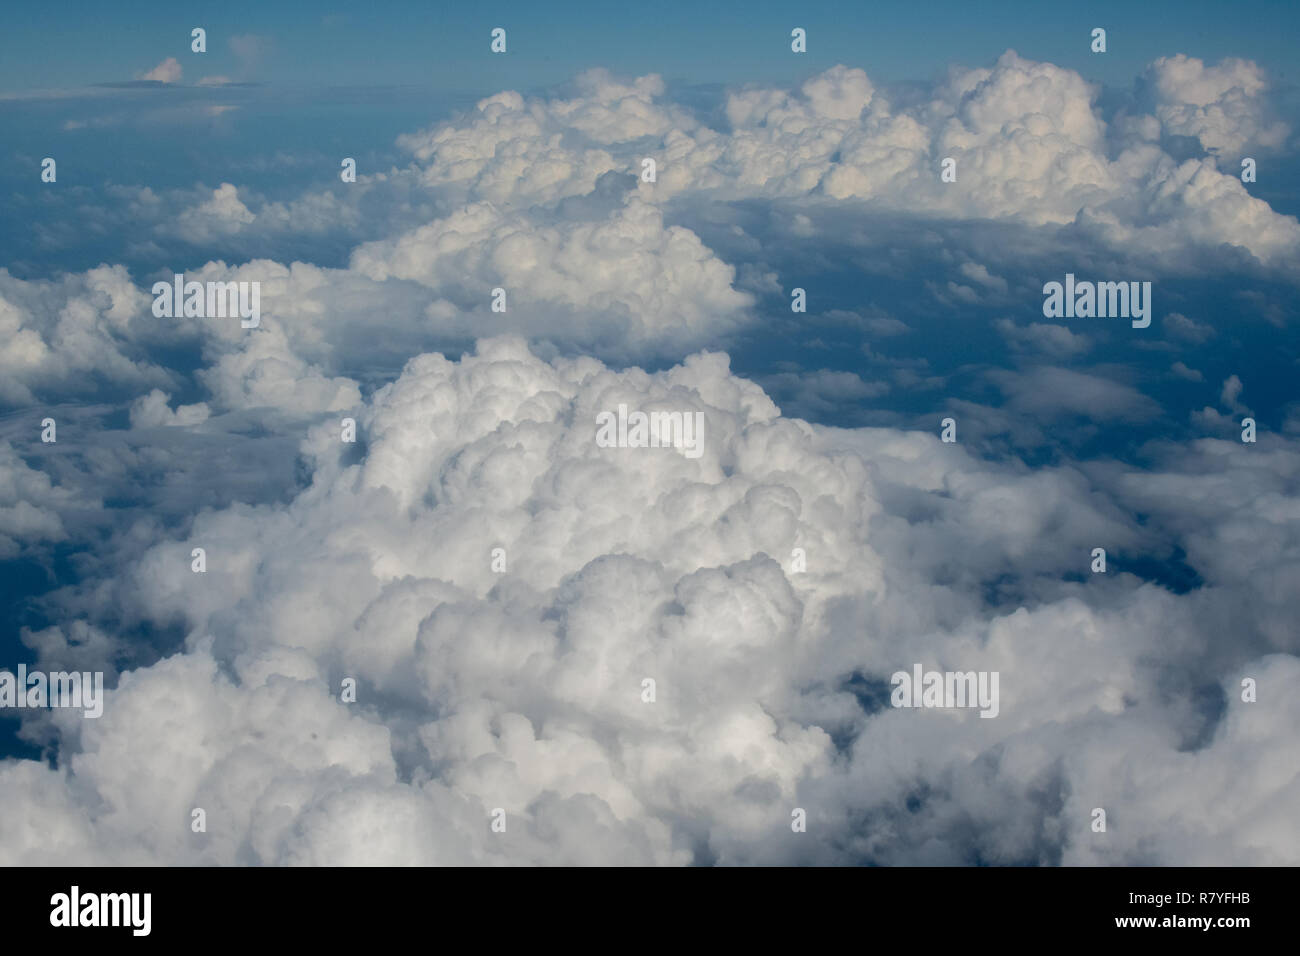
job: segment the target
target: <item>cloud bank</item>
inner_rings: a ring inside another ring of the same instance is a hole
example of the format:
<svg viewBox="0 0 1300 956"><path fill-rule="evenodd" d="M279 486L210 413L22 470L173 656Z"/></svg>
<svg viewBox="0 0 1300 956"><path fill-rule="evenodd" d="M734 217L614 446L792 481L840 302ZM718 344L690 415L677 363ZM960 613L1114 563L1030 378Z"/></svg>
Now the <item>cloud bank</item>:
<svg viewBox="0 0 1300 956"><path fill-rule="evenodd" d="M20 760L0 767L9 806L1 825L4 862L235 863L1287 863L1300 856L1287 821L1298 790L1290 683L1300 676L1291 628L1300 520L1286 493L1300 475L1300 449L1278 440L1253 457L1218 439L1172 453L1165 471L1086 475L1071 467L1026 470L979 460L931 435L886 429L833 430L783 417L758 387L731 374L725 355L703 352L664 372L615 371L590 358L541 360L518 338L494 338L458 361L424 354L356 409L359 443L341 443L338 420L323 420L303 443L311 479L288 505L234 506L197 514L185 535L150 547L101 588L98 601L187 634L182 651L123 676L98 721L66 720L58 769ZM887 675L912 664L1002 673L1000 717L890 709ZM693 460L675 449L598 448L594 415L619 404L705 414L705 455ZM1122 572L1083 578L1091 547L1134 548L1165 532L1178 537L1204 585L1180 595ZM1239 703L1239 677L1254 677L1268 706ZM1089 831L1092 807L1115 807L1107 835ZM808 810L808 833L790 832L792 808ZM190 832L191 808L207 811L208 833ZM207 573L191 572L191 548L206 548ZM357 679L357 703L339 700L344 677ZM493 809L507 811L506 834L489 829ZM656 681L656 701L642 701L643 679ZM793 571L794 548L804 549L807 571ZM1171 502L1207 501L1199 514ZM1130 505L1154 516L1139 526Z"/></svg>
<svg viewBox="0 0 1300 956"><path fill-rule="evenodd" d="M740 270L682 218L718 204L763 204L816 257L828 222L969 223L1168 271L1192 254L1221 274L1295 284L1300 225L1250 195L1234 168L1243 150L1277 149L1290 133L1270 112L1267 79L1252 63L1169 57L1151 65L1136 109L1102 112L1098 92L1074 72L1007 53L989 68L954 70L924 91L883 91L861 70L836 66L794 89L733 89L714 118L672 100L662 79L589 72L550 98L500 92L453 120L400 138L411 163L282 203L228 181L167 195L122 191L155 236L205 253L172 266L194 281L259 281L264 322L158 320L151 315L148 282L117 263L37 281L0 271L0 403L0 560L50 560L53 548L78 549L79 579L43 598L51 623L21 637L46 669L93 661L113 682L101 719L28 713L21 732L53 758L1 762L0 861L11 864L744 864L1290 864L1300 860L1296 722L1300 446L1292 434L1237 442L1234 418L1207 406L1193 442L1151 442L1121 460L988 458L925 427L831 428L788 415L715 346L756 326L763 295L786 295L784 280L756 266ZM1001 405L953 402L962 427L1045 432L1064 419L1117 429L1152 422L1164 409L1115 370L1065 367L1100 347L1098 332L999 318L993 328L1022 365L970 370ZM915 664L1001 674L1000 715L890 708L889 675ZM919 360L885 375L783 366L772 380L818 411L940 381ZM595 416L620 407L704 416L704 453L598 446ZM1013 299L1026 285L958 250L935 297L951 306ZM355 238L333 268L278 255L210 254L296 233ZM1240 376L1207 375L1168 356L1159 367L1182 382L1204 380L1233 417L1255 393ZM878 340L908 337L911 328L867 307L829 317ZM1161 318L1185 346L1214 342L1222 329L1176 312ZM30 453L36 421L59 418L61 443ZM713 224L738 248L761 240L723 217ZM1095 547L1112 557L1105 575L1089 571ZM236 50L252 61L266 44L247 37ZM1091 831L1094 807L1108 809L1108 832ZM790 830L794 809L807 811L807 833Z"/></svg>

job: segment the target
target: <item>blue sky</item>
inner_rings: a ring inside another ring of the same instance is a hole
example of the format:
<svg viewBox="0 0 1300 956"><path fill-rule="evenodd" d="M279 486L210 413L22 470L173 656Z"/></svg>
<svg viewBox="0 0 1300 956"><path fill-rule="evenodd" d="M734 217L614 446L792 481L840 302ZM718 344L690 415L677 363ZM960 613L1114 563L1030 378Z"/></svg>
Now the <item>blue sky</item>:
<svg viewBox="0 0 1300 956"><path fill-rule="evenodd" d="M191 72L239 76L284 86L316 88L339 85L402 86L478 92L498 88L547 86L567 79L583 68L615 64L628 73L660 72L672 81L690 83L785 80L837 63L859 65L885 80L923 79L953 63L978 64L1007 48L1077 70L1098 83L1126 83L1154 57L1177 52L1213 60L1226 54L1250 58L1273 71L1281 82L1295 82L1293 55L1300 15L1291 2L1264 0L1243 10L1219 2L1046 4L1016 0L976 11L961 2L852 4L817 2L793 4L757 0L750 2L626 4L566 3L563 14L533 3L499 3L483 8L438 2L381 3L360 8L298 2L132 3L129 13L97 3L54 3L25 7L7 21L0 64L0 91L56 89L129 79L172 54ZM230 50L229 36L265 37L265 51L243 60ZM796 25L807 29L810 42L806 60L787 57L789 30ZM491 27L508 29L509 58L485 57ZM1096 25L1109 29L1109 55L1091 56L1086 39ZM211 41L204 59L190 52L189 33L195 25L207 28Z"/></svg>

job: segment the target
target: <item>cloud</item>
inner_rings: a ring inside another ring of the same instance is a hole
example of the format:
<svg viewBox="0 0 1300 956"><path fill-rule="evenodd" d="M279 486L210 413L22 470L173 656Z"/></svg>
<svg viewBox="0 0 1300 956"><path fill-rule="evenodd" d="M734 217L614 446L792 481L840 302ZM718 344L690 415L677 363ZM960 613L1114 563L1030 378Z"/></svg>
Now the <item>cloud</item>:
<svg viewBox="0 0 1300 956"><path fill-rule="evenodd" d="M1220 404L1236 413L1244 413L1248 410L1237 401L1243 389L1243 383L1237 375L1233 374L1226 379L1223 384L1220 397Z"/></svg>
<svg viewBox="0 0 1300 956"><path fill-rule="evenodd" d="M725 355L702 352L665 371L613 370L590 358L539 359L521 339L493 338L455 362L437 353L413 357L399 378L358 405L358 445L340 443L337 420L321 421L302 445L308 480L289 503L209 509L123 566L105 596L126 615L182 623L186 645L168 658L124 672L98 722L53 717L64 743L58 770L27 760L0 765L9 807L0 822L4 862L235 863L962 863L1082 863L1293 862L1300 854L1285 812L1296 796L1294 775L1252 774L1244 795L1252 815L1223 814L1221 792L1261 752L1285 752L1296 715L1282 707L1235 703L1238 676L1254 676L1272 701L1294 680L1293 591L1280 586L1300 538L1284 490L1300 471L1300 449L1274 441L1260 458L1210 446L1172 451L1154 473L987 463L929 434L888 429L831 429L783 417L761 389L731 373ZM1001 672L999 718L881 708L889 674L913 663ZM618 405L704 414L704 454L596 446L595 413ZM1124 572L1069 582L1099 541L1117 554L1159 546L1176 531L1205 585L1180 596ZM1187 708L1191 688L1207 685L1226 700L1220 720ZM1106 841L1090 833L1090 809L1117 807ZM1227 613L1241 614L1238 643L1214 642ZM809 833L789 832L793 806L809 810ZM207 549L207 574L190 572L190 549ZM339 701L342 677L357 679L357 704ZM192 807L208 811L208 833L189 831ZM493 807L508 813L504 837L487 826ZM656 679L656 702L641 701L644 678ZM793 548L806 552L807 571L792 570ZM492 548L503 548L506 572L494 573ZM1139 524L1114 499L1149 515Z"/></svg>
<svg viewBox="0 0 1300 956"><path fill-rule="evenodd" d="M643 156L657 161L657 181L636 186L643 201L663 203L678 197L854 199L890 209L960 218L1002 218L1033 226L1072 224L1112 245L1171 263L1182 249L1230 243L1273 267L1289 270L1300 244L1300 225L1249 195L1234 173L1219 172L1213 156L1176 161L1152 140L1151 128L1133 119L1117 127L1115 143L1097 105L1097 90L1071 70L1027 60L1008 50L992 68L955 69L921 100L896 108L861 70L838 66L808 80L798 91L754 88L729 93L724 108L728 129L713 129L680 108L660 101L663 87L656 76L622 84L602 72L583 75L575 100L528 100L513 91L488 98L463 118L398 140L423 165L420 175L428 186L456 185L468 199L479 197L498 203L536 203L586 193L605 172L639 173ZM1246 98L1254 110L1264 92L1262 72L1247 61L1226 61L1218 67L1189 67L1189 61L1160 60L1151 69L1161 99L1153 123L1202 132L1211 151L1224 139L1179 109L1211 95ZM941 182L938 163L947 156L957 161L957 183Z"/></svg>
<svg viewBox="0 0 1300 956"><path fill-rule="evenodd" d="M191 242L202 242L217 236L228 235L238 232L254 221L255 216L239 198L237 187L229 183L223 183L213 191L210 198L200 205L183 213L175 224L175 231Z"/></svg>
<svg viewBox="0 0 1300 956"><path fill-rule="evenodd" d="M1282 145L1290 131L1285 123L1268 120L1265 95L1268 85L1263 70L1250 61L1228 57L1216 66L1208 66L1200 59L1179 54L1155 60L1147 72L1147 80L1154 88L1157 103L1156 114L1164 128L1172 134L1195 137L1208 152L1227 152L1234 160L1237 154L1257 149L1270 150Z"/></svg>
<svg viewBox="0 0 1300 956"><path fill-rule="evenodd" d="M1005 279L991 274L985 266L979 263L968 262L962 264L960 271L967 278L993 291L1005 294L1008 290L1008 285Z"/></svg>
<svg viewBox="0 0 1300 956"><path fill-rule="evenodd" d="M237 34L230 37L228 42L232 53L240 63L240 73L245 75L255 70L269 53L273 42L270 37L256 34Z"/></svg>
<svg viewBox="0 0 1300 956"><path fill-rule="evenodd" d="M1199 345L1204 343L1214 336L1215 332L1212 326L1196 321L1176 312L1171 312L1162 319L1162 325L1172 337L1194 345Z"/></svg>
<svg viewBox="0 0 1300 956"><path fill-rule="evenodd" d="M1026 326L1018 326L1010 320L1003 318L995 321L994 326L1003 337L1013 348L1039 352L1052 358L1065 359L1077 357L1090 350L1093 342L1085 335L1072 332L1067 327L1049 323L1031 323Z"/></svg>
<svg viewBox="0 0 1300 956"><path fill-rule="evenodd" d="M157 388L133 402L130 409L130 417L131 427L135 429L143 428L189 426L203 423L209 416L210 412L206 403L198 403L191 405L179 405L173 412L168 405L169 396Z"/></svg>
<svg viewBox="0 0 1300 956"><path fill-rule="evenodd" d="M215 401L223 408L245 408L272 407L291 414L341 410L359 404L360 394L357 385L349 379L328 377L293 353L288 347L283 332L272 328L263 334L250 337L245 346L221 355L210 367L199 372L199 378L210 390Z"/></svg>
<svg viewBox="0 0 1300 956"><path fill-rule="evenodd" d="M22 730L59 758L0 762L0 863L194 864L1296 863L1295 776L1261 771L1260 755L1294 752L1296 651L1300 444L1284 433L1241 444L1236 419L1209 407L1189 418L1204 438L1149 440L1127 461L1071 459L1053 433L1111 428L1126 443L1170 406L1139 390L1140 370L1116 365L1062 368L1108 341L1061 326L1003 318L971 329L1012 348L1015 369L988 367L972 334L969 365L933 371L925 357L869 358L871 373L800 367L758 311L844 252L871 283L905 282L975 306L1021 294L1017 257L1109 249L1115 260L1175 269L1189 248L1223 270L1258 269L1225 242L1289 275L1296 222L1247 195L1212 155L1177 160L1159 144L1164 127L1223 132L1176 111L1113 125L1077 73L1006 54L988 69L958 70L909 96L876 87L863 71L836 67L791 90L748 88L728 93L717 116L669 101L663 81L591 72L551 98L498 93L451 122L403 138L411 166L366 174L352 187L275 202L244 186L119 193L158 237L238 252L172 252L191 280L259 281L264 322L154 319L144 290L120 264L30 281L0 271L0 399L24 412L0 422L0 557L49 560L55 546L77 545L79 577L40 599L50 625L21 636L42 663L93 662L116 683L99 721L29 713ZM888 676L913 665L1001 673L1000 717L890 708ZM596 445L595 416L620 407L703 416L703 454ZM845 351L933 344L921 308L898 319L873 305L827 310L815 332ZM253 242L294 234L351 237L342 268L251 252ZM1249 71L1236 66L1169 86L1164 103L1232 102ZM829 427L794 416L841 415L857 426L898 387L919 390L908 427ZM27 413L57 403L77 440L38 448ZM736 373L715 342L749 327L744 346L770 392ZM1213 326L1170 312L1161 323L1182 346L1209 342ZM985 435L1035 435L1035 459L990 454ZM923 392L962 376L1001 407ZM922 238L872 263L852 242L894 246L910 229ZM1104 841L1089 828L1093 806L1116 808ZM785 230L800 240L785 262L765 258ZM938 440L940 409L957 417L959 444ZM742 271L727 262L726 243L755 252ZM937 160L958 158L958 183L939 182ZM1260 702L1240 701L1242 678L1259 680ZM1233 409L1243 389L1234 374L1219 397ZM809 832L790 832L792 808L808 809ZM931 251L935 272L918 274L913 248ZM192 808L208 811L208 833L189 830ZM1109 571L1090 572L1093 548L1107 548ZM658 159L656 183L639 178L644 156ZM505 835L487 827L495 807L509 815ZM194 547L206 549L207 572L190 571ZM344 678L357 680L357 702L339 699ZM357 442L341 442L344 418L356 419Z"/></svg>
<svg viewBox="0 0 1300 956"><path fill-rule="evenodd" d="M554 226L539 225L522 216L503 213L488 203L475 203L448 217L390 240L364 244L352 254L350 269L373 280L407 279L435 289L441 297L428 308L433 319L458 326L469 309L482 309L473 322L483 332L515 321L486 311L494 287L507 290L506 309L526 310L532 334L553 334L593 342L615 338L639 346L669 337L676 343L695 342L737 323L754 298L733 288L735 269L717 259L689 229L665 225L659 209L634 197L602 222L563 222Z"/></svg>
<svg viewBox="0 0 1300 956"><path fill-rule="evenodd" d="M484 199L498 204L546 202L590 192L601 175L616 170L639 176L642 170L640 158L616 161L607 148L617 144L625 147L652 137L670 136L683 127L692 128L697 124L683 108L653 102L664 94L663 80L652 74L624 84L604 70L591 70L576 78L574 99L528 100L515 91L503 92L485 99L458 121L400 137L397 142L422 164L421 179L426 186L453 187L464 200ZM566 146L566 141L586 141L582 147Z"/></svg>
<svg viewBox="0 0 1300 956"><path fill-rule="evenodd" d="M69 509L75 500L73 493L54 484L45 472L30 467L22 460L9 442L0 442L0 560L9 560L19 556L29 543L62 541L68 536L60 513Z"/></svg>
<svg viewBox="0 0 1300 956"><path fill-rule="evenodd" d="M1039 366L1022 373L998 369L987 374L1007 396L1007 406L1012 410L1040 420L1051 421L1065 416L1076 415L1099 421L1113 420L1140 421L1155 417L1160 412L1155 402L1131 386L1098 376L1057 367Z"/></svg>
<svg viewBox="0 0 1300 956"><path fill-rule="evenodd" d="M171 376L149 360L137 343L145 333L143 315L147 313L148 297L133 284L125 267L101 266L85 273L64 275L57 281L22 281L0 268L0 330L8 345L0 353L0 403L25 405L56 396L67 398L94 393L105 382L112 387L166 386Z"/></svg>
<svg viewBox="0 0 1300 956"><path fill-rule="evenodd" d="M156 235L244 251L254 242L269 255L288 236L359 235L346 270L320 270L307 302L281 301L275 307L291 349L325 369L330 333L301 323L353 326L380 310L400 342L375 358L395 368L414 351L499 333L521 333L612 359L681 354L731 335L754 320L757 297L781 284L764 264L729 265L680 219L702 203L781 199L811 211L862 204L890 218L1002 219L1020 229L1053 229L1048 243L1066 248L1093 243L1155 271L1262 267L1292 272L1300 247L1300 225L1247 193L1237 177L1218 172L1213 156L1176 160L1140 131L1108 130L1093 88L1072 71L1007 52L989 69L955 70L926 93L894 103L859 70L836 66L794 90L746 89L726 94L726 128L713 129L684 106L667 101L661 78L618 79L603 70L582 74L567 93L543 99L499 92L460 117L398 140L414 159L409 168L363 174L354 186L272 202L225 182L173 217L157 217ZM951 307L970 308L1011 295L1010 282L969 258L954 269L960 280L935 283L930 292ZM1090 339L1036 325L1021 333L1005 332L1014 346L1063 359L1082 354ZM958 183L940 182L937 160L951 152L958 160ZM1200 324L1169 317L1171 335L1198 338ZM505 288L510 305L504 313L488 307L492 288ZM658 162L655 183L640 179L643 157ZM1039 249L1045 237L1025 237L1026 248ZM374 341L360 346L372 355L385 349Z"/></svg>
<svg viewBox="0 0 1300 956"><path fill-rule="evenodd" d="M168 57L151 70L139 76L141 80L158 82L168 84L179 82L181 78L183 70L178 61L173 57Z"/></svg>
<svg viewBox="0 0 1300 956"><path fill-rule="evenodd" d="M1057 229L1050 241L1066 249L1094 241L1156 269L1187 269L1189 242L1213 269L1249 261L1223 256L1224 243L1235 244L1284 271L1293 268L1300 226L1247 194L1238 179L1218 172L1211 157L1176 161L1140 133L1111 133L1096 104L1096 91L1073 72L1006 53L990 68L954 71L926 93L894 103L859 70L834 67L795 90L735 90L725 98L726 128L713 129L686 107L668 101L658 76L623 81L602 70L581 75L566 94L535 99L509 91L486 98L464 116L398 140L415 160L409 168L366 174L352 187L272 202L230 182L202 192L175 217L149 211L156 235L200 245L225 243L231 254L266 248L268 258L245 263L243 277L266 281L264 312L284 337L282 347L307 365L291 373L344 382L351 361L397 370L409 355L434 347L464 346L479 336L514 332L619 362L681 353L729 338L754 321L759 298L782 285L765 262L732 267L701 238L708 223L676 224L700 203L779 198L812 211L864 203L887 217L1003 218L1021 229ZM967 258L954 264L957 279L929 287L942 303L968 308L1008 298L1013 285L986 264ZM273 263L268 256L289 236L338 235L359 235L345 270ZM1061 326L997 326L1013 349L1062 361L1084 355L1094 340ZM214 383L267 365L222 355L245 346L222 332L207 347L209 361L224 363ZM276 392L226 383L213 399L240 407ZM1195 342L1213 331L1174 313L1165 319L1173 336ZM933 165L947 153L958 153L958 183L940 183ZM355 331L383 314L386 336L365 338ZM656 183L640 179L642 157L658 161ZM490 307L495 288L507 292L506 312ZM892 318L872 329L877 336L902 331ZM832 223L809 215L802 231ZM222 261L206 267L211 279L224 275Z"/></svg>
<svg viewBox="0 0 1300 956"><path fill-rule="evenodd" d="M852 372L823 369L809 372L781 372L766 379L765 386L783 396L783 405L787 412L794 411L803 416L815 418L829 414L851 413L855 406L887 393L891 388L887 382L866 380Z"/></svg>

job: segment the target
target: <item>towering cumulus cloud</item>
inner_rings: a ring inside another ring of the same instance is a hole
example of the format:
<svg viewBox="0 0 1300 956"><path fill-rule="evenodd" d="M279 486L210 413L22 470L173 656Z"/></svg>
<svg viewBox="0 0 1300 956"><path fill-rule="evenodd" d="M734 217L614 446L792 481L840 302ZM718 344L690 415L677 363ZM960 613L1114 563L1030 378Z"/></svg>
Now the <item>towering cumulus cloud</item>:
<svg viewBox="0 0 1300 956"><path fill-rule="evenodd" d="M1300 853L1288 820L1296 795L1296 703L1285 691L1300 675L1287 627L1296 596L1195 552L1195 539L1230 539L1277 512L1266 483L1300 475L1300 450L1278 445L1258 474L1220 475L1209 462L1175 461L1146 488L1111 475L1108 495L1072 468L1024 469L981 461L931 435L885 429L835 430L785 418L759 388L731 373L725 355L703 352L664 372L613 371L591 358L541 360L518 338L493 338L459 361L423 354L357 409L358 443L341 442L336 420L317 425L303 445L311 479L289 503L201 512L183 537L150 547L109 584L117 605L157 625L180 623L187 635L183 651L122 676L100 719L68 730L58 769L17 761L0 767L7 807L0 828L4 861L229 863L1290 862ZM1195 498L1233 480L1261 489L1254 499L1183 530L1205 587L1180 596L1124 575L1103 584L1064 584L1094 540L1135 541L1150 533L1111 501L1139 496L1159 522L1163 483ZM912 663L1001 674L1001 714L890 709L887 676ZM675 448L604 448L594 442L596 415L618 406L704 414L703 455L693 459ZM1228 708L1217 722L1188 709L1186 690L1210 684L1230 703L1242 674L1288 704ZM1258 632L1207 653L1228 610L1258 602ZM1296 553L1295 515L1251 548L1256 566ZM1088 809L1119 801L1118 840L1088 841ZM191 807L205 808L209 831L197 839L187 826ZM191 573L192 548L206 549L207 574ZM789 828L794 807L808 812L807 834ZM505 834L486 826L496 808L506 811ZM356 703L341 700L344 679L356 680ZM995 580L1013 600L989 600Z"/></svg>

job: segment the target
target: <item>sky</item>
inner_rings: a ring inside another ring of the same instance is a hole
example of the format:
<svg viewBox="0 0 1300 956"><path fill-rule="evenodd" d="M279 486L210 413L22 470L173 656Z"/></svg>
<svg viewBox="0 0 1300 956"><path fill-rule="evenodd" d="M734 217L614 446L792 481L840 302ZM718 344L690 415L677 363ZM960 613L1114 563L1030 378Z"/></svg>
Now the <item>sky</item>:
<svg viewBox="0 0 1300 956"><path fill-rule="evenodd" d="M11 864L1294 865L1297 861L1300 502L1300 194L1288 169L1300 128L1294 4L1159 3L1135 5L806 4L498 5L489 11L415 2L333 11L316 4L52 4L16 13L0 41L0 669L102 673L104 712L0 706L0 861ZM895 677L913 669L999 676L995 709L898 706ZM174 277L257 287L257 318L166 314L157 295ZM696 447L608 447L597 426L623 408L699 421ZM1103 317L1051 310L1051 287L1123 282L1132 309Z"/></svg>
<svg viewBox="0 0 1300 956"><path fill-rule="evenodd" d="M146 0L131 6L130 14L95 3L50 3L16 12L8 24L0 90L64 89L120 80L168 55L188 54L190 29L203 25L215 37L262 37L262 45L243 54L217 39L204 62L214 72L296 88L410 86L441 91L474 92L560 83L586 68L618 65L625 73L661 73L669 82L689 84L795 80L813 69L851 62L888 81L919 80L944 71L953 63L975 64L1006 48L1076 70L1093 82L1126 83L1156 57L1177 53L1213 59L1227 52L1259 62L1283 81L1296 82L1293 52L1299 13L1285 0L1263 0L1246 10L1204 0L1176 4L1111 2L1052 5L1014 0L975 12L962 2L845 4L725 0L707 5L568 3L559 11L532 3L502 2L487 7L439 2L387 2L369 8L308 2L183 4ZM1116 37L1103 60L1073 39L1097 26L1107 27ZM514 36L507 60L484 60L490 30L498 25ZM803 26L811 41L806 62L784 56L790 29Z"/></svg>

